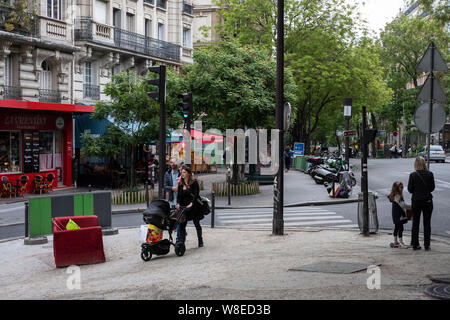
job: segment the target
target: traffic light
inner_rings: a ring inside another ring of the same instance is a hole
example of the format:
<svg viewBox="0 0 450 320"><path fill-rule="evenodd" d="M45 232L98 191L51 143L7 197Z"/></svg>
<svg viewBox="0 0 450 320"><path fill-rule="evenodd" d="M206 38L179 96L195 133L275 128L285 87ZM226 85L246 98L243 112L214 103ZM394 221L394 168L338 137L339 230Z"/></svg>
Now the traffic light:
<svg viewBox="0 0 450 320"><path fill-rule="evenodd" d="M164 103L165 105L166 95L166 66L164 65L161 65L157 66L152 66L148 68L149 71L153 73L159 74L159 78L154 79L150 79L148 80L148 84L158 87L158 91L149 92L147 93L149 97L159 103Z"/></svg>
<svg viewBox="0 0 450 320"><path fill-rule="evenodd" d="M192 93L188 92L190 93L183 93L178 96L178 97L182 99L182 102L178 104L182 111L180 113L183 117L185 121L191 120L193 113L193 104Z"/></svg>

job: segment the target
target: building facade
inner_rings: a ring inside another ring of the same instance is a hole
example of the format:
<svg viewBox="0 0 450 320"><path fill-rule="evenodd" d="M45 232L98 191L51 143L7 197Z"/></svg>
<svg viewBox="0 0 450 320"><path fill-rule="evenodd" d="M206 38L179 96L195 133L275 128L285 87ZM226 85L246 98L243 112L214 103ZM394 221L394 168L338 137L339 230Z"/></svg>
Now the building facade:
<svg viewBox="0 0 450 320"><path fill-rule="evenodd" d="M160 62L180 69L182 64L192 62L193 41L192 30L194 15L192 3L184 0L4 0L0 6L0 175L14 179L25 174L31 179L37 174L45 175L51 172L57 177L53 186L72 186L72 160L75 155L74 145L75 117L85 112L93 112L96 101L109 99L102 92L113 75L120 72L132 72L139 76L146 72L147 67Z"/></svg>

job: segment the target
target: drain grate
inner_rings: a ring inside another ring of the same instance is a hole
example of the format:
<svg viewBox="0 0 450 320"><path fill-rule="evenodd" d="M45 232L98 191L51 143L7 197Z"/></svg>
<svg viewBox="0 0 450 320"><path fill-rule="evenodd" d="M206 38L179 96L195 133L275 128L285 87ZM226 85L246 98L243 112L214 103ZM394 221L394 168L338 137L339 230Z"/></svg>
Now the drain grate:
<svg viewBox="0 0 450 320"><path fill-rule="evenodd" d="M436 283L441 283L450 284L450 275L448 274L443 274L441 275L428 275L427 277L432 281Z"/></svg>
<svg viewBox="0 0 450 320"><path fill-rule="evenodd" d="M381 264L357 263L353 263L333 261L323 261L311 264L293 268L289 269L289 271L304 271L311 272L328 273L345 274L349 274L365 270L367 270L369 266L374 266L372 265L380 266Z"/></svg>
<svg viewBox="0 0 450 320"><path fill-rule="evenodd" d="M425 289L425 293L433 297L441 299L450 300L450 285L448 284L438 284L429 286Z"/></svg>

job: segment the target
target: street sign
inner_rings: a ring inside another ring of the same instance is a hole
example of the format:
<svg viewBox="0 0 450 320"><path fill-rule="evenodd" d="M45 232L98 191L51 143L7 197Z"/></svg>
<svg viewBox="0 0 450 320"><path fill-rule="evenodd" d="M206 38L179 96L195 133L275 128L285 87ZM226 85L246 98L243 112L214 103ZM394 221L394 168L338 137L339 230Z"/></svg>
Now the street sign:
<svg viewBox="0 0 450 320"><path fill-rule="evenodd" d="M294 155L297 156L304 156L304 143L300 143L296 142L295 144L294 142Z"/></svg>
<svg viewBox="0 0 450 320"><path fill-rule="evenodd" d="M431 130L430 129L430 123L429 119L430 109L430 103L424 103L416 109L414 116L416 126L421 132L426 133L435 133L440 131L444 127L446 118L446 114L444 109L442 105L435 103L433 105L432 115Z"/></svg>
<svg viewBox="0 0 450 320"><path fill-rule="evenodd" d="M425 53L416 69L418 73L422 72L435 71L447 71L448 69L447 65L443 59L439 51L433 42L431 42L428 47Z"/></svg>
<svg viewBox="0 0 450 320"><path fill-rule="evenodd" d="M336 136L338 136L339 137L344 135L344 131L340 130L336 130Z"/></svg>
<svg viewBox="0 0 450 320"><path fill-rule="evenodd" d="M344 137L353 136L355 136L357 134L356 130L347 130L349 131L344 131Z"/></svg>
<svg viewBox="0 0 450 320"><path fill-rule="evenodd" d="M446 101L446 97L444 92L440 86L438 81L431 72L428 76L426 81L417 97L417 100L423 102L430 101L430 96L431 98L432 96L435 101L444 102Z"/></svg>

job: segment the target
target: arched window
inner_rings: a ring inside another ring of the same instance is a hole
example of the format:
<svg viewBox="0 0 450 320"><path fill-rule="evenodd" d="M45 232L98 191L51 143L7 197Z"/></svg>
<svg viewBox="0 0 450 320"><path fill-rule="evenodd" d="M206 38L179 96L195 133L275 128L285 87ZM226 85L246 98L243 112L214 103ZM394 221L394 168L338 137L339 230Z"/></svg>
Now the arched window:
<svg viewBox="0 0 450 320"><path fill-rule="evenodd" d="M40 74L40 89L48 90L52 90L52 73L50 64L46 61L44 60L41 65L42 70Z"/></svg>

